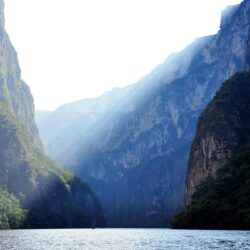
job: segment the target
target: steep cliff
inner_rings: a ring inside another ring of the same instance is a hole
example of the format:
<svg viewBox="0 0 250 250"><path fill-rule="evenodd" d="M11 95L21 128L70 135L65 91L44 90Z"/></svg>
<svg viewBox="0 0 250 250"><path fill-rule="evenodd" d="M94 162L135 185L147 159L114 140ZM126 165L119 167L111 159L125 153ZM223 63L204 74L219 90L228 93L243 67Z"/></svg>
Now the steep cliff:
<svg viewBox="0 0 250 250"><path fill-rule="evenodd" d="M0 50L0 101L2 102L12 110L26 126L29 132L30 138L35 144L41 147L41 143L36 126L34 120L34 108L33 99L28 86L22 81L21 76L21 72L18 61L17 54L14 48L11 43L8 35L5 30L4 23L4 4L3 0L0 0L0 7L1 10L0 15L0 45L1 43Z"/></svg>
<svg viewBox="0 0 250 250"><path fill-rule="evenodd" d="M210 100L223 81L235 73L249 67L249 54L250 0L245 0L241 5L232 7L223 13L220 30L216 35L197 39L192 44L182 51L171 56L148 75L142 78L138 83L122 89L116 89L96 99L84 100L74 103L65 105L48 115L46 119L38 124L42 139L49 154L62 163L67 165L78 175L89 182L101 199L110 226L167 226L172 216L183 206L185 177L188 156L198 116Z"/></svg>
<svg viewBox="0 0 250 250"><path fill-rule="evenodd" d="M94 194L87 185L83 183L72 174L62 168L45 155L34 120L34 108L32 96L28 87L21 79L21 74L16 53L4 28L4 2L0 0L0 107L0 199L1 203L0 218L0 228L18 227L39 228L44 227L48 228L55 227L90 227L94 223L100 227L104 222L102 211L98 200Z"/></svg>
<svg viewBox="0 0 250 250"><path fill-rule="evenodd" d="M249 118L250 112L250 76L249 72L244 74L237 74L226 82L215 96L213 100L207 107L199 119L196 135L192 147L188 166L188 170L186 184L186 196L185 194L186 205L190 204L193 194L199 185L209 176L214 177L219 169L234 155L236 151L243 150L244 147L249 147L249 139L250 133L249 126L250 122Z"/></svg>
<svg viewBox="0 0 250 250"><path fill-rule="evenodd" d="M173 225L178 228L232 228L250 229L250 195L249 191L250 177L250 79L250 72L236 74L224 83L221 88L199 118L196 135L193 143L189 161L186 183L186 202L187 208L175 218Z"/></svg>

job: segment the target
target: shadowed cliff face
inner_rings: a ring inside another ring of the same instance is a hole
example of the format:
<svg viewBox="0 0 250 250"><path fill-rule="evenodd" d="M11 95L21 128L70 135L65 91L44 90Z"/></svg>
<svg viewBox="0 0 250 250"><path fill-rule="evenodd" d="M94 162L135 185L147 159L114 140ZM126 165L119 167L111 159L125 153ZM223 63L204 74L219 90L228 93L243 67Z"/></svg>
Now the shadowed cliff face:
<svg viewBox="0 0 250 250"><path fill-rule="evenodd" d="M221 138L214 138L214 135L207 134L196 144L195 149L193 148L191 153L191 157L189 163L189 169L187 177L187 183L185 200L185 204L189 205L192 199L192 196L200 184L205 181L208 176L215 176L219 168L229 160L232 156L235 148L237 147L238 143L232 130L231 133L226 136Z"/></svg>
<svg viewBox="0 0 250 250"><path fill-rule="evenodd" d="M192 200L192 196L195 192L198 186L206 180L208 176L215 177L218 170L220 168L231 159L232 156L238 152L244 151L250 147L249 143L250 133L249 123L250 107L249 97L250 93L250 73L245 73L243 74L237 74L226 82L215 96L213 100L207 107L199 119L196 135L193 143L188 166L188 170L186 182L186 193L185 197L186 205L190 204Z"/></svg>
<svg viewBox="0 0 250 250"><path fill-rule="evenodd" d="M190 155L186 184L186 206L173 220L172 225L174 228L197 229L239 229L250 230L250 212L249 208L250 202L250 118L250 70L236 74L223 83L221 87L200 117L198 123L196 134Z"/></svg>
<svg viewBox="0 0 250 250"><path fill-rule="evenodd" d="M65 105L48 115L45 120L38 124L42 139L49 154L62 163L67 165L78 175L90 183L101 199L110 226L167 226L172 216L183 206L184 194L184 184L188 156L198 116L210 100L223 81L236 72L247 69L249 64L249 45L250 1L244 1L241 5L233 8L223 14L221 28L216 35L198 39L180 53L173 54L163 63L137 83L126 88L113 90L99 98L81 101Z"/></svg>
<svg viewBox="0 0 250 250"><path fill-rule="evenodd" d="M13 194L16 198L12 198L13 211L13 216L10 216L10 222L6 221L7 217L3 212L10 209L1 203L0 216L0 228L13 227L42 228L81 227L91 227L94 222L96 226L102 226L104 222L102 210L99 201L89 187L72 174L61 167L57 164L44 153L43 148L34 119L34 106L32 96L28 87L21 79L21 75L16 52L11 43L4 27L4 3L0 0L0 188L1 194L6 196L7 201L11 200L7 197L14 197L7 193ZM28 211L20 215L14 213L19 209L24 209ZM15 221L22 217L22 221Z"/></svg>

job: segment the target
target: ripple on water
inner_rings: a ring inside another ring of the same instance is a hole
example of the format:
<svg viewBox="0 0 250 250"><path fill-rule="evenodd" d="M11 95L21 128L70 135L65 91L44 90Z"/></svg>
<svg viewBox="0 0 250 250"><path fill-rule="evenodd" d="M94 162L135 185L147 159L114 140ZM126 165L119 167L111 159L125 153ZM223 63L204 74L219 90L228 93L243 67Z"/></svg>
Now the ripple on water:
<svg viewBox="0 0 250 250"><path fill-rule="evenodd" d="M209 249L221 249L226 250L239 249L243 250L250 249L250 245L249 241L250 233L249 231L222 231L216 230L212 231L208 230L181 230L159 229L97 229L93 230L89 229L65 229L63 230L22 230L0 231L0 249L6 250L10 249L15 250L32 250L36 249L43 250L75 249L88 250L96 249L107 250L118 250L122 249L131 250L148 250L175 249L187 250L200 249L204 250Z"/></svg>

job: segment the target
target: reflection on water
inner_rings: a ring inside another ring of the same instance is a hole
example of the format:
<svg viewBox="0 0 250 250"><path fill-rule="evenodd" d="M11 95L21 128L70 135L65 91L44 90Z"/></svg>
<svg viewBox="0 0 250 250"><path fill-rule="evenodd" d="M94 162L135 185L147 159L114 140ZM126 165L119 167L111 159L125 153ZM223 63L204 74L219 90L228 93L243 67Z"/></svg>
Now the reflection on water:
<svg viewBox="0 0 250 250"><path fill-rule="evenodd" d="M250 231L224 231L182 230L158 229L79 229L60 229L58 230L22 230L0 231L0 249L6 250L11 249L25 250L42 249L50 250L65 249L78 249L89 250L93 249L110 250L114 249L118 250L122 249L131 250L143 249L144 250L152 249L156 250L165 249L178 249L182 250L189 249L220 249L218 250L225 249L250 249Z"/></svg>

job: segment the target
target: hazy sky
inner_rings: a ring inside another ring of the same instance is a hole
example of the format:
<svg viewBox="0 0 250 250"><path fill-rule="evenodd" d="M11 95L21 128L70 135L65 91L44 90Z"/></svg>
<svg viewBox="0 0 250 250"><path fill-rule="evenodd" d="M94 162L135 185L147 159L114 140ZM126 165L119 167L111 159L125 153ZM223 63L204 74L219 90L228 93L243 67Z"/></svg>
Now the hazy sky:
<svg viewBox="0 0 250 250"><path fill-rule="evenodd" d="M35 100L36 109L52 110L64 103L100 95L116 86L123 86L133 83L146 74L159 64L172 52L180 50L197 37L215 33L219 30L220 12L228 5L235 4L241 2L240 0L98 0L5 0L6 27L13 43L18 52L22 73L22 77L30 87Z"/></svg>

